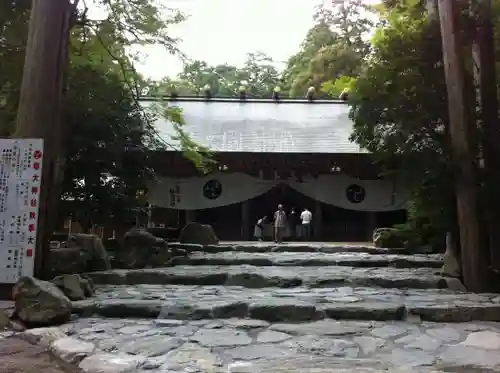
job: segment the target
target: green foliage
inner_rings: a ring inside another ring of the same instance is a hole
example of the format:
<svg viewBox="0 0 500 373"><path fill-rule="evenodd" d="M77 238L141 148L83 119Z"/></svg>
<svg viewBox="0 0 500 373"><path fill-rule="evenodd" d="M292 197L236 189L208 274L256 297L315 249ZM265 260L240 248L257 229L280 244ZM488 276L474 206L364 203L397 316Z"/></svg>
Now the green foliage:
<svg viewBox="0 0 500 373"><path fill-rule="evenodd" d="M321 91L325 93L332 98L338 99L342 92L346 91L350 92L354 87L356 83L357 78L347 76L343 75L338 78L334 81L327 81L321 85Z"/></svg>
<svg viewBox="0 0 500 373"><path fill-rule="evenodd" d="M273 64L273 60L268 56L260 52L255 53L249 53L242 72L244 84L247 88L247 94L251 97L269 97L272 95L274 88L278 85L279 79L279 73Z"/></svg>
<svg viewBox="0 0 500 373"><path fill-rule="evenodd" d="M178 137L181 148L189 158L203 169L209 162L206 158L210 153L193 142L182 129L183 118L180 112L168 107L157 113L146 112L139 104L138 99L147 83L135 70L133 49L134 45L161 44L173 53L177 51L176 41L168 36L168 26L182 21L183 17L177 12L163 13L154 0L96 0L106 12L105 18L98 20L88 19L86 9L79 9L75 26L71 31L69 49L70 59L63 113L63 122L68 128L66 168L62 188L61 212L71 212L85 226L109 222L111 218L118 223L130 220L135 213L145 205L139 196L144 189L147 181L155 177L155 166L149 157L149 150L166 150ZM13 132L19 98L31 0L8 0L0 2L0 126L0 135L8 136ZM157 114L166 116L174 125L175 139L161 139L152 125ZM168 14L167 19L161 14Z"/></svg>
<svg viewBox="0 0 500 373"><path fill-rule="evenodd" d="M193 161L202 172L209 172L215 164L213 158L214 152L208 148L194 142L184 130L185 121L182 115L182 111L179 107L169 106L167 102L159 101L150 106L150 110L153 115L157 115L167 119L172 124L175 135L170 138L176 144L168 144L173 149L183 151L185 157ZM155 148L150 141L148 148ZM164 147L160 144L160 149Z"/></svg>
<svg viewBox="0 0 500 373"><path fill-rule="evenodd" d="M144 120L142 110L133 99L117 74L105 74L89 65L73 66L68 77L68 90L65 98L63 119L68 128L66 167L63 184L63 199L60 207L63 212L69 213L86 228L94 224L103 224L114 220L121 223L131 221L136 211L143 204L137 198L137 191L145 189L145 183L154 176L154 170L150 168L145 140L150 135L143 127Z"/></svg>
<svg viewBox="0 0 500 373"><path fill-rule="evenodd" d="M435 236L451 229L455 221L455 207L449 146L446 134L447 116L446 90L439 25L427 21L425 10L419 3L396 7L386 10L383 24L376 32L372 42L372 54L351 93L352 106L351 117L354 121L354 132L351 138L371 152L386 165L388 173L407 181L414 192L408 211L409 215L408 228L421 237Z"/></svg>
<svg viewBox="0 0 500 373"><path fill-rule="evenodd" d="M305 95L309 87L313 86L321 93L327 95L331 93L327 90L334 84L327 84L326 89L320 89L327 82L335 82L340 76L355 77L360 73L362 64L369 50L369 46L365 39L373 24L373 11L360 0L349 1L339 0L331 0L330 4L326 3L318 9L315 19L316 23L310 30L301 46L300 51L289 59L288 64L283 76L291 97L297 97Z"/></svg>
<svg viewBox="0 0 500 373"><path fill-rule="evenodd" d="M325 2L319 8L315 16L316 20L322 22L330 26L331 30L340 37L340 42L354 51L362 55L366 55L369 50L369 43L367 43L366 38L372 30L374 19L373 15L374 9L363 0L331 0Z"/></svg>
<svg viewBox="0 0 500 373"><path fill-rule="evenodd" d="M26 43L27 35L27 24L29 17L29 10L31 6L31 0L5 0L0 2L0 111L0 137L8 137L14 129L14 125L16 117L22 71L24 63L24 47Z"/></svg>
<svg viewBox="0 0 500 373"><path fill-rule="evenodd" d="M176 79L166 78L154 85L149 92L149 94L156 95L168 95L175 91L179 96L203 95L204 86L209 86L211 90L212 95L216 97L236 97L241 85L245 86L249 97L260 98L270 98L274 89L279 83L279 74L271 58L263 53L257 52L255 53L249 53L243 67L239 68L225 64L223 65L211 66L203 61L194 61L186 65L183 70Z"/></svg>

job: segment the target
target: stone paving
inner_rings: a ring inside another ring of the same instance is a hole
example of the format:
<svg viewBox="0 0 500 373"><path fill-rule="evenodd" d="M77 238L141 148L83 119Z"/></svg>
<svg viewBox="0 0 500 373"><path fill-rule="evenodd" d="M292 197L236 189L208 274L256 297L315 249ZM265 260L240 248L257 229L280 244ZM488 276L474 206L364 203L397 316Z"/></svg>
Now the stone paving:
<svg viewBox="0 0 500 373"><path fill-rule="evenodd" d="M169 247L185 249L190 252L198 251L215 253L233 251L254 253L263 252L305 252L342 253L346 252L355 253L368 253L373 255L397 253L405 254L405 249L391 249L374 247L372 243L335 243L313 242L286 242L281 244L277 244L273 242L257 242L253 241L241 242L233 241L235 242L222 242L218 245L203 245L191 244L169 243Z"/></svg>
<svg viewBox="0 0 500 373"><path fill-rule="evenodd" d="M326 318L364 320L403 320L414 314L423 320L432 321L462 322L475 320L492 321L500 321L500 296L496 294L474 294L455 292L445 289L405 289L355 288L349 287L327 288L308 288L302 287L287 289L273 288L253 289L231 286L210 286L139 285L135 286L98 286L96 299L73 302L75 313L87 315L97 314L108 317L154 317L185 319L227 318L234 317L260 319L270 321L308 321Z"/></svg>
<svg viewBox="0 0 500 373"><path fill-rule="evenodd" d="M459 280L439 276L438 269L442 263L441 255L408 255L396 250L381 249L365 244L288 243L283 245L271 243L226 243L216 246L180 245L190 253L189 259L176 259L167 268L95 272L88 275L98 284L96 298L73 303L74 321L60 327L36 329L25 332L24 337L37 341L62 358L88 373L303 373L365 373L500 372L500 294L468 294Z"/></svg>
<svg viewBox="0 0 500 373"><path fill-rule="evenodd" d="M349 285L356 286L375 286L387 288L449 288L448 279L436 274L437 270L433 268L396 268L392 267L378 268L362 268L346 266L303 267L299 266L279 266L267 267L244 265L220 266L199 265L195 266L185 265L166 268L135 270L113 270L87 274L98 284L155 284L200 285L217 285L253 287L294 287L298 286L319 287L332 287Z"/></svg>
<svg viewBox="0 0 500 373"><path fill-rule="evenodd" d="M78 365L86 372L99 373L149 372L154 373L193 372L259 372L264 373L285 372L292 373L313 372L318 373L347 372L491 372L500 367L500 328L499 324L479 323L462 323L458 324L430 323L355 321L343 321L325 320L297 324L277 323L237 318L222 320L185 321L172 319L145 320L141 319L98 319L89 318L77 320L59 328L36 329L25 333L31 337L38 339L65 360Z"/></svg>
<svg viewBox="0 0 500 373"><path fill-rule="evenodd" d="M373 255L365 252L353 253L319 253L303 252L282 252L278 253L274 252L258 253L229 251L217 253L194 252L187 258L180 257L175 259L174 264L181 265L243 265L266 266L340 266L363 267L386 267L409 268L423 267L440 268L443 264L443 260L442 255L411 255L385 254Z"/></svg>
<svg viewBox="0 0 500 373"><path fill-rule="evenodd" d="M52 356L41 346L37 346L15 336L12 336L8 333L2 332L0 335L0 372L5 373L83 373L80 369L63 361L60 361Z"/></svg>

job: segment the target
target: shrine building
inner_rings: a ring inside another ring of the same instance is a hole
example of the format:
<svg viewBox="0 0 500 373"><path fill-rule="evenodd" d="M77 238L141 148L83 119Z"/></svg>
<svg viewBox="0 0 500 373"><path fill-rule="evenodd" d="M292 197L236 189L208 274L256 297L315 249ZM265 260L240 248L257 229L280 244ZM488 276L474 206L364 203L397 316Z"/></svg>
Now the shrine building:
<svg viewBox="0 0 500 373"><path fill-rule="evenodd" d="M169 105L181 107L186 124L184 129L194 141L214 150L218 170L207 175L201 172L178 151L157 152L152 155L160 171L157 180L148 186L147 198L152 207L150 224L157 227L180 227L189 221L211 224L220 240L251 240L255 222L262 216L272 217L278 204L283 204L287 213L293 208L300 212L305 206L313 213L313 239L319 241L370 241L373 229L404 222L406 218L405 206L410 192L400 180L380 178L381 169L374 164L371 155L349 140L352 130L352 121L348 118L349 107L344 101L324 100L309 100L226 99L184 98L166 99ZM159 136L170 142L175 133L171 124L162 118L155 123ZM146 98L140 102L145 107L152 106L154 99ZM272 230L270 226L265 228L266 236L270 237Z"/></svg>

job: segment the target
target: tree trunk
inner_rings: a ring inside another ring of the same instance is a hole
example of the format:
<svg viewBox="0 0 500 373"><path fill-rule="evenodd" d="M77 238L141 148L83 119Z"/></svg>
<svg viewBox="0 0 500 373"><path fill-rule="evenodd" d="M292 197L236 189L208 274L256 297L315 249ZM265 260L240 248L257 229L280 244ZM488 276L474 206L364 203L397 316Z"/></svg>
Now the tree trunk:
<svg viewBox="0 0 500 373"><path fill-rule="evenodd" d="M29 25L29 32L25 60L16 128L13 138L40 138L44 140L44 149L38 225L35 253L35 276L43 277L44 270L45 254L48 250L48 244L57 215L54 211L60 195L57 186L61 176L64 157L60 150L62 130L61 121L61 104L63 88L64 74L68 59L67 49L70 19L74 6L67 0L33 0Z"/></svg>
<svg viewBox="0 0 500 373"><path fill-rule="evenodd" d="M498 226L500 218L500 133L497 96L495 55L493 29L491 17L492 12L490 0L479 0L473 12L476 19L476 26L473 38L473 46L472 50L474 62L474 73L476 84L479 88L479 95L481 118L483 128L482 145L484 165L484 185L485 189L484 202L484 212L486 213L491 265L494 270L500 271L500 230Z"/></svg>
<svg viewBox="0 0 500 373"><path fill-rule="evenodd" d="M457 202L457 212L460 234L462 269L465 286L470 290L479 292L484 291L488 288L489 282L488 258L485 254L484 237L481 227L480 207L478 197L478 181L476 158L474 143L471 139L475 138L475 125L471 118L467 100L468 96L463 57L463 44L460 39L459 18L459 5L456 0L439 0L438 4L443 48L443 58L444 62L448 95L449 115L449 128L455 177L455 186Z"/></svg>

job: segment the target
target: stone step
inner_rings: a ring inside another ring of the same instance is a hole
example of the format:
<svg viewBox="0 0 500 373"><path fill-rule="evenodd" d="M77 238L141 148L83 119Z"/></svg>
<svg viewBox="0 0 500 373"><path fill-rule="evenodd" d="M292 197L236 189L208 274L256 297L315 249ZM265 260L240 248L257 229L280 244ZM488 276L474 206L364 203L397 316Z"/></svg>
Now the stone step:
<svg viewBox="0 0 500 373"><path fill-rule="evenodd" d="M375 286L387 288L455 288L460 285L460 281L437 275L435 268L360 268L345 266L319 267L276 266L270 267L261 267L245 265L211 266L199 265L201 266L177 266L165 268L129 270L113 270L90 273L86 274L97 284L123 285L146 284L203 285L226 285L241 286L251 288L278 287L287 288L300 286L319 287L330 287L351 285L358 286Z"/></svg>
<svg viewBox="0 0 500 373"><path fill-rule="evenodd" d="M175 242L169 243L169 247L183 249L189 252L193 252L197 251L213 253L236 251L253 253L278 252L311 252L334 253L348 252L353 253L367 253L375 255L384 254L409 254L407 250L403 248L396 249L380 248L375 247L371 244L339 243L312 243L290 242L279 244L272 242L257 242L222 242L217 245L208 245L186 244Z"/></svg>
<svg viewBox="0 0 500 373"><path fill-rule="evenodd" d="M212 286L139 285L135 286L99 286L96 297L85 301L74 302L74 313L89 316L94 314L106 317L123 317L179 319L246 318L262 320L272 322L302 322L320 319L389 320L420 319L425 321L446 322L485 321L500 321L500 296L496 294L479 294L455 292L447 289L432 289L426 290L414 289L402 290L359 287L323 288L307 288L301 287L290 289L271 288L253 289L231 286Z"/></svg>
<svg viewBox="0 0 500 373"><path fill-rule="evenodd" d="M375 255L361 252L355 253L289 252L283 252L279 253L273 252L260 253L256 252L252 253L248 252L230 251L217 253L195 252L191 253L188 257L176 257L171 263L175 265L243 265L266 266L340 266L365 267L381 267L414 268L422 267L439 268L443 266L443 260L442 255L438 254L427 255L423 254L411 255L385 254Z"/></svg>
<svg viewBox="0 0 500 373"><path fill-rule="evenodd" d="M382 372L389 373L417 373L460 372L464 373L495 372L500 368L500 325L496 323L481 324L463 323L446 324L398 322L369 322L322 320L299 324L277 323L245 319L206 320L188 321L173 319L146 320L142 319L106 319L82 318L60 327L26 330L26 337L46 341L47 348L67 361L71 360L88 372L208 372L219 373L236 372L235 367L245 365L247 369L237 372L274 373L280 372L293 373L345 373L349 372L368 373Z"/></svg>

